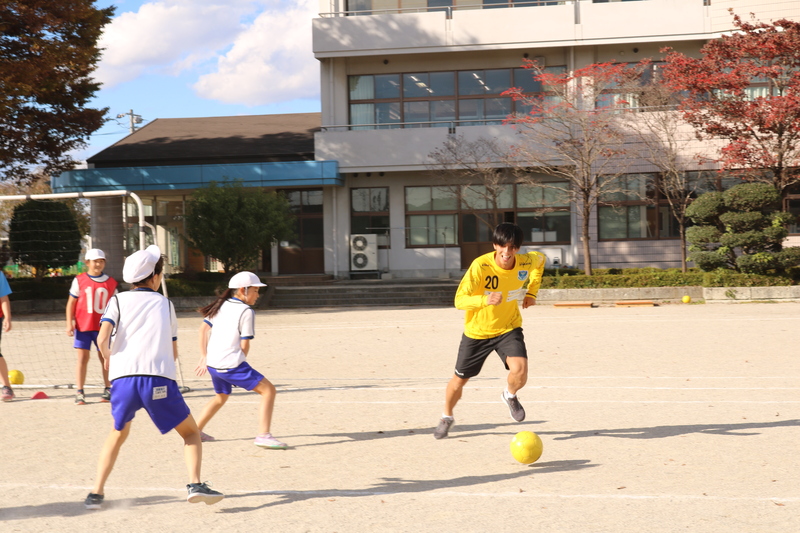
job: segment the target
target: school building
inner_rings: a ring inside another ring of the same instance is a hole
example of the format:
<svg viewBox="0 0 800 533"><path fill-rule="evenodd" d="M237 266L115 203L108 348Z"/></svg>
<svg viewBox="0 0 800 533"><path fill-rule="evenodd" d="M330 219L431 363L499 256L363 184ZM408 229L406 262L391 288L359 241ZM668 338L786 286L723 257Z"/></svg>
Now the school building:
<svg viewBox="0 0 800 533"><path fill-rule="evenodd" d="M551 265L582 267L581 224L574 206L548 203L548 197L536 198L510 180L497 207L481 203L480 194L455 194L432 178L429 154L451 137L513 139L514 128L501 123L517 104L500 94L510 87L531 85L531 73L522 68L523 58L533 59L553 71L568 71L604 61L633 62L650 57L657 64L666 45L685 54L697 54L702 45L733 27L729 7L744 18L751 12L764 21L786 18L800 21L800 4L794 0L667 0L602 1L598 0L320 0L320 15L313 20L313 52L321 67L321 113L185 119L158 119L88 160L89 168L66 172L53 180L54 193L130 189L143 199L147 221L167 256L170 270L215 269L214 262L191 249L181 238L183 203L196 187L226 178L243 179L245 186L284 190L297 216L297 239L264 251L259 269L276 274L326 273L341 278L363 276L424 277L457 276L479 255L491 249L489 229L497 222L512 221L525 228L526 248L544 251ZM681 243L665 200L656 196L647 201L630 198L615 209L596 209L590 222L592 263L595 268L634 266L678 267ZM123 253L133 219L107 215L109 206L122 212L122 199L92 199L94 245ZM655 176L656 170L641 162L630 176L630 184ZM800 216L800 188L786 196L786 207ZM800 245L800 225L793 225L789 244ZM732 184L719 178L713 186L723 188ZM714 170L708 165L687 170Z"/></svg>

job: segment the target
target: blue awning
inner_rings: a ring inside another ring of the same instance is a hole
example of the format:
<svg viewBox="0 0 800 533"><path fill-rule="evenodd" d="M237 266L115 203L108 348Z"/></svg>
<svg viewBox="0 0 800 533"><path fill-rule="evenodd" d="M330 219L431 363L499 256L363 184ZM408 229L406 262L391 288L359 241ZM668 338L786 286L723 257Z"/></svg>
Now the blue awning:
<svg viewBox="0 0 800 533"><path fill-rule="evenodd" d="M157 190L182 190L199 188L206 186L212 181L241 180L245 187L293 188L298 187L344 186L344 179L338 174L338 161L291 161L282 162L245 163L218 165L190 165L78 169L64 172L51 180L51 186L54 193L120 190L140 191Z"/></svg>

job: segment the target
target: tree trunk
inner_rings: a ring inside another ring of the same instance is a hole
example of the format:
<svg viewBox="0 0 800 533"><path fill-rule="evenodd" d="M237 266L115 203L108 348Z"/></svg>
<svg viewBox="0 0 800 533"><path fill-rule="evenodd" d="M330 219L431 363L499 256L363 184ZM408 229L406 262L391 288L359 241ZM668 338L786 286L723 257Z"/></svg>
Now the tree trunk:
<svg viewBox="0 0 800 533"><path fill-rule="evenodd" d="M687 264L686 241L685 236L685 232L686 228L683 222L679 222L679 231L681 250L681 267L682 273L687 273L688 269Z"/></svg>
<svg viewBox="0 0 800 533"><path fill-rule="evenodd" d="M585 275L592 276L592 267L590 247L589 224L589 217L584 213L582 217L582 238L584 258L584 271Z"/></svg>

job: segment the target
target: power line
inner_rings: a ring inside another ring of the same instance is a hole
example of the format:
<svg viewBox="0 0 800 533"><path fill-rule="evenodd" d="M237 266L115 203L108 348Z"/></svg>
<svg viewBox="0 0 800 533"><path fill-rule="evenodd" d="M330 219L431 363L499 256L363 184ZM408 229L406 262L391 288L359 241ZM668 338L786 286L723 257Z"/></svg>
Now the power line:
<svg viewBox="0 0 800 533"><path fill-rule="evenodd" d="M126 116L130 116L130 123L129 130L130 128L130 133L134 133L136 130L136 124L142 123L142 117L134 113L132 109L127 113L118 114L116 118L119 119L123 118Z"/></svg>

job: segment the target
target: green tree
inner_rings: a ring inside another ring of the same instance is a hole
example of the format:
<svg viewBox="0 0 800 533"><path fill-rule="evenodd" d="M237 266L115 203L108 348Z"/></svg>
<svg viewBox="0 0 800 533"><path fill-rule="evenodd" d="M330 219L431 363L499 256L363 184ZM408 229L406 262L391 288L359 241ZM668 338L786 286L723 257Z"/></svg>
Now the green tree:
<svg viewBox="0 0 800 533"><path fill-rule="evenodd" d="M220 184L212 181L207 187L196 189L187 204L185 221L188 241L205 255L213 257L222 263L226 273L249 268L256 260L261 250L276 241L290 239L294 233L294 217L287 199L281 194L256 188L244 188L240 180L226 180Z"/></svg>
<svg viewBox="0 0 800 533"><path fill-rule="evenodd" d="M36 269L35 278L40 280L48 268L58 268L71 266L78 262L81 249L81 234L73 212L66 204L56 201L28 200L15 207L9 226L9 247L16 260Z"/></svg>
<svg viewBox="0 0 800 533"><path fill-rule="evenodd" d="M724 192L708 192L698 197L687 209L687 215L696 225L687 229L687 239L690 244L690 257L702 270L709 271L719 268L729 268L740 272L757 274L782 273L788 268L800 264L800 247L783 248L782 243L788 234L785 226L792 221L792 215L781 211L780 193L772 185L764 183L745 183L733 187Z"/></svg>
<svg viewBox="0 0 800 533"><path fill-rule="evenodd" d="M53 174L71 168L74 163L68 152L85 146L89 135L102 126L106 109L94 109L86 106L100 87L91 76L100 58L97 42L105 25L111 20L115 8L96 9L92 0L6 0L0 3L0 113L0 178L28 179L32 167L41 167L46 174Z"/></svg>

